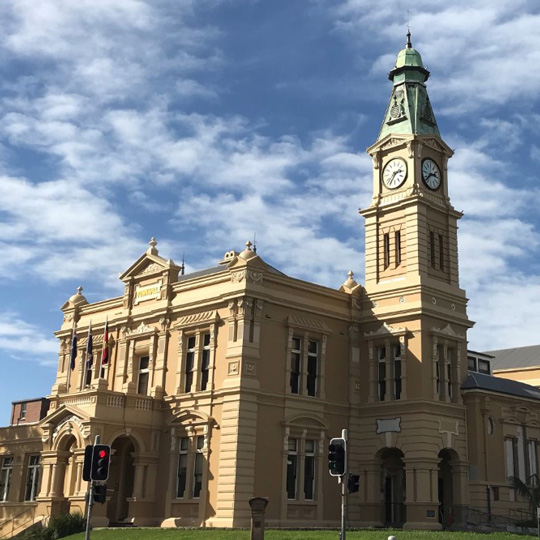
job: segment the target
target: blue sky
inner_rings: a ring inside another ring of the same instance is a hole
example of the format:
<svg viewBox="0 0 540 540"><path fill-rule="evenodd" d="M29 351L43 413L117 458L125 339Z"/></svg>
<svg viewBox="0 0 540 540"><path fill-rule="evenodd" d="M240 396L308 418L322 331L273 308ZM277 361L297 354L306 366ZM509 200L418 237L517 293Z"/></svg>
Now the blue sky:
<svg viewBox="0 0 540 540"><path fill-rule="evenodd" d="M469 334L470 348L481 350L535 344L540 320L539 114L540 58L540 7L536 1L466 0L420 0L411 7L403 1L331 0L77 0L4 0L0 5L0 229L0 350L4 376L0 381L0 425L8 424L11 400L47 395L55 379L58 345L53 335L62 322L60 307L80 284L90 302L122 294L118 275L144 252L151 236L157 237L160 254L179 263L184 253L188 271L215 264L227 250L238 249L256 233L259 255L289 275L338 288L351 268L363 280L363 221L356 210L369 204L372 164L364 150L375 141L392 86L386 77L405 41L406 26L409 21L414 43L432 74L427 87L443 138L456 152L449 164L450 195L455 208L465 212L459 231L461 283L470 297L469 316L478 323Z"/></svg>

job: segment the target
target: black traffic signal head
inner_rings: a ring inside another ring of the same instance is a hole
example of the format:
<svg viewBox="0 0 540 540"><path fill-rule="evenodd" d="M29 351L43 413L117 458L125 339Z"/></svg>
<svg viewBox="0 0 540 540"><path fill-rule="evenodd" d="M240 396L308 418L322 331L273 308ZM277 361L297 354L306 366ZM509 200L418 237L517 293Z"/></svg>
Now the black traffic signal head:
<svg viewBox="0 0 540 540"><path fill-rule="evenodd" d="M90 481L91 477L91 471L93 455L93 445L87 445L85 449L85 454L83 466L83 472L82 477L84 481Z"/></svg>
<svg viewBox="0 0 540 540"><path fill-rule="evenodd" d="M346 441L342 438L332 438L329 445L328 466L330 475L335 476L341 476L345 474L347 470L346 449Z"/></svg>
<svg viewBox="0 0 540 540"><path fill-rule="evenodd" d="M359 475L357 475L349 474L348 481L348 493L355 493L359 491L359 479L360 479Z"/></svg>
<svg viewBox="0 0 540 540"><path fill-rule="evenodd" d="M93 487L93 499L95 503L98 503L102 504L106 502L107 488L106 484L95 484Z"/></svg>
<svg viewBox="0 0 540 540"><path fill-rule="evenodd" d="M110 459L111 453L111 449L109 445L96 444L93 448L91 472L91 480L98 481L107 481L109 474Z"/></svg>

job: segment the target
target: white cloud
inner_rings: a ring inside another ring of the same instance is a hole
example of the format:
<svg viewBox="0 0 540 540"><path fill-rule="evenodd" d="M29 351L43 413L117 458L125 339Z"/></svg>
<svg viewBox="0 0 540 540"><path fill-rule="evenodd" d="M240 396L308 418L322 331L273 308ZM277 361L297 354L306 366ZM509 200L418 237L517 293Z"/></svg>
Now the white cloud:
<svg viewBox="0 0 540 540"><path fill-rule="evenodd" d="M0 312L0 350L12 357L18 359L36 361L44 365L56 365L58 361L58 353L59 345L56 339L45 336L39 327L28 323L21 319L19 314L10 312Z"/></svg>
<svg viewBox="0 0 540 540"><path fill-rule="evenodd" d="M425 65L437 73L429 83L430 92L442 106L438 107L438 113L463 114L482 107L496 106L521 99L535 98L540 81L540 71L531 67L540 64L540 44L536 37L536 30L540 23L536 2L524 0L511 4L502 1L478 0L472 4L465 0L457 0L451 4L426 0L407 12L399 0L375 4L366 0L345 0L330 9L335 20L336 30L346 37L362 53L366 42L387 42L391 49L372 63L377 78L391 68L396 56L396 36L402 36L398 41L404 45L406 26L408 21L412 30L413 46L421 52Z"/></svg>

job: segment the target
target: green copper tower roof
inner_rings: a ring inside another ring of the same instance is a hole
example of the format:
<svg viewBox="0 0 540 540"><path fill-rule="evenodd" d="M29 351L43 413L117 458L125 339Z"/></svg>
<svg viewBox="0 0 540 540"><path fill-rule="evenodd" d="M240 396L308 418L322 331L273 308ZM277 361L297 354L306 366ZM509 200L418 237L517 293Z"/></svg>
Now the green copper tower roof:
<svg viewBox="0 0 540 540"><path fill-rule="evenodd" d="M420 53L412 47L410 35L408 31L406 46L397 56L395 67L389 72L389 78L393 83L393 90L378 138L379 141L390 134L434 134L440 137L440 135L432 108L430 103L425 84L431 74L424 67Z"/></svg>

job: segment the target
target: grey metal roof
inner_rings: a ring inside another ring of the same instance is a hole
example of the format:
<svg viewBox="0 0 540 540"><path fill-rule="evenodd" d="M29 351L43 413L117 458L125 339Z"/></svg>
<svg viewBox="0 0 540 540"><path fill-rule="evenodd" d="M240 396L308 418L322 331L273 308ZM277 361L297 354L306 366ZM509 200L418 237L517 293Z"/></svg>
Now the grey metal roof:
<svg viewBox="0 0 540 540"><path fill-rule="evenodd" d="M187 274L178 276L177 282L198 278L205 276L219 273L228 269L227 265L220 265L218 266L212 267L204 269ZM287 275L282 272L274 267L270 265L266 265L269 271L276 274L284 276Z"/></svg>
<svg viewBox="0 0 540 540"><path fill-rule="evenodd" d="M479 389L486 390L498 393L517 396L532 399L536 399L540 400L540 389L520 382L475 372L469 372L468 377L461 387L462 390L473 389Z"/></svg>
<svg viewBox="0 0 540 540"><path fill-rule="evenodd" d="M178 282L196 278L221 272L225 271L228 268L224 265L213 267L204 269L187 274L178 276Z"/></svg>
<svg viewBox="0 0 540 540"><path fill-rule="evenodd" d="M486 351L486 353L493 356L491 363L492 369L507 369L523 367L523 368L540 366L540 345L534 345L532 346L504 349L500 350Z"/></svg>

